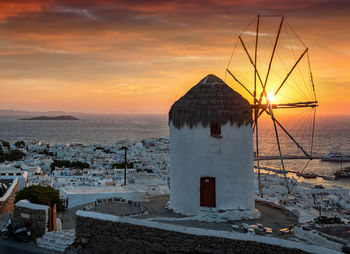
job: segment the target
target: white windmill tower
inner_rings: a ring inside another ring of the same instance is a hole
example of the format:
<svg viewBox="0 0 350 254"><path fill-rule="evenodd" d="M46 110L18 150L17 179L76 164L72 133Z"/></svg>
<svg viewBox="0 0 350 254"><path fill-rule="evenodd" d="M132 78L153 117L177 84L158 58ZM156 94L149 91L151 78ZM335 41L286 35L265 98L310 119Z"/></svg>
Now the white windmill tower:
<svg viewBox="0 0 350 254"><path fill-rule="evenodd" d="M169 113L170 138L171 142L170 185L170 208L176 212L188 215L196 214L201 211L207 211L214 212L220 210L220 214L226 218L235 219L250 218L255 215L255 208L254 204L255 196L254 188L253 151L252 110L250 103L219 78L214 75L210 74L189 90L186 94L173 104Z"/></svg>

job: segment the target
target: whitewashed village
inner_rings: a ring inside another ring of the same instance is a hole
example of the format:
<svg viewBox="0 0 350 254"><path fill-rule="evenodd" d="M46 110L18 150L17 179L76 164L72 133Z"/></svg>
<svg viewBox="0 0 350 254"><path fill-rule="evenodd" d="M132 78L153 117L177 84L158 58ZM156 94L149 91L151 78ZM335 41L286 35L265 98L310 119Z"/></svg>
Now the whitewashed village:
<svg viewBox="0 0 350 254"><path fill-rule="evenodd" d="M175 103L169 113L170 137L133 141L121 141L114 144L85 145L81 144L47 144L40 141L12 144L0 143L4 155L18 149L25 154L23 158L12 162L6 161L0 163L1 198L0 198L1 228L5 227L10 216L15 220L31 220L31 240L44 250L71 253L195 253L330 253L349 252L350 206L348 189L334 186L313 185L288 176L286 180L281 174L267 170L260 172L261 190L259 191L258 172L254 165L252 115L249 103L216 76L210 74L204 78ZM49 186L58 191L64 210L52 213L53 204L36 204L27 200L14 201L15 194L29 186ZM292 190L287 189L286 185L293 186Z"/></svg>

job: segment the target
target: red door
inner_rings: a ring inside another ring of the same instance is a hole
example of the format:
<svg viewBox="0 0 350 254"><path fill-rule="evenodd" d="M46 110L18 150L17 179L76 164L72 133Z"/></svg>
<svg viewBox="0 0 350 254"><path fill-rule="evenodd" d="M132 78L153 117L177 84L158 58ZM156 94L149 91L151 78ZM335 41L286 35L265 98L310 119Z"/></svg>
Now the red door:
<svg viewBox="0 0 350 254"><path fill-rule="evenodd" d="M215 178L213 177L201 177L200 182L200 206L211 207L216 207L216 202L215 183Z"/></svg>

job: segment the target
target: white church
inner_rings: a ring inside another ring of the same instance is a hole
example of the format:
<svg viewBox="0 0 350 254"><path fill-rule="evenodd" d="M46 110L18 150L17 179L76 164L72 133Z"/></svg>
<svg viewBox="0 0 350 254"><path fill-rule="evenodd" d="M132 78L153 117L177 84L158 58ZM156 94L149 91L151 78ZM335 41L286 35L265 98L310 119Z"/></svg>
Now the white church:
<svg viewBox="0 0 350 254"><path fill-rule="evenodd" d="M254 203L255 199L254 184L253 151L252 109L249 102L231 88L217 76L210 74L193 87L182 97L173 104L169 113L170 138L171 144L170 159L170 207L174 212L189 215L194 215L205 212L216 213L228 219L249 219L257 216Z"/></svg>

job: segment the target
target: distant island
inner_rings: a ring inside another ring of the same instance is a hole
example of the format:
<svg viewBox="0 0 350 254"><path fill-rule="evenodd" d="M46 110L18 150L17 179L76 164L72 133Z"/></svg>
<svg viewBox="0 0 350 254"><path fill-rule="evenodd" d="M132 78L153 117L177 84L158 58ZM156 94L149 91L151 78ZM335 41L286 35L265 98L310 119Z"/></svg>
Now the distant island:
<svg viewBox="0 0 350 254"><path fill-rule="evenodd" d="M20 120L79 120L79 119L70 115L64 115L60 116L51 117L47 116L43 116L27 118L19 119Z"/></svg>

